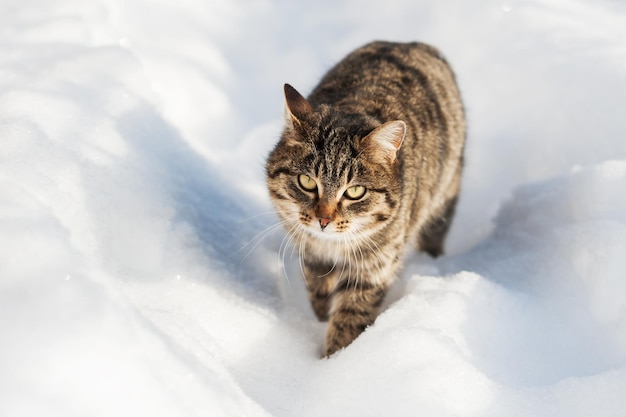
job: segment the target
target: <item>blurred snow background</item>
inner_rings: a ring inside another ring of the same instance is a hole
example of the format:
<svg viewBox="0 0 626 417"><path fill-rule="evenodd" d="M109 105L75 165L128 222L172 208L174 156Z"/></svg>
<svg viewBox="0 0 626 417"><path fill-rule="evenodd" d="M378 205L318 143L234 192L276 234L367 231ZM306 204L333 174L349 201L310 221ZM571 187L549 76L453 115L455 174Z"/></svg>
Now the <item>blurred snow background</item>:
<svg viewBox="0 0 626 417"><path fill-rule="evenodd" d="M0 416L320 416L417 416L623 416L626 412L626 47L626 5L617 1L415 1L290 3L281 1L3 0L0 10ZM470 127L462 199L448 244L448 256L435 260L412 254L378 321L344 351L326 361L318 359L325 329L310 313L295 258L277 256L284 232L269 229L276 221L264 189L263 162L281 130L284 81L308 94L325 70L351 50L373 39L426 41L440 47L456 71L466 104Z"/></svg>

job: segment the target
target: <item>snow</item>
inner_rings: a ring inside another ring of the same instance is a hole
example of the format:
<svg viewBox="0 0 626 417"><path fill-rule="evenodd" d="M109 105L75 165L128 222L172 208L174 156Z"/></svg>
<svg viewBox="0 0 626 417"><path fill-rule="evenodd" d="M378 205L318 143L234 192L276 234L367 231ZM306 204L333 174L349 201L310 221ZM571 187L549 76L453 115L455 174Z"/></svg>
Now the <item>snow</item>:
<svg viewBox="0 0 626 417"><path fill-rule="evenodd" d="M626 143L626 6L614 1L414 1L289 3L254 0L248 2L107 0L5 0L0 10L0 416L322 416L623 416L626 411ZM348 348L325 360L319 359L325 327L310 312L298 265L265 192L263 164L281 129L284 81L307 93L328 67L354 48L372 39L421 40L438 46L455 67L468 112L469 134L462 193L446 256L436 260L412 253L378 320Z"/></svg>

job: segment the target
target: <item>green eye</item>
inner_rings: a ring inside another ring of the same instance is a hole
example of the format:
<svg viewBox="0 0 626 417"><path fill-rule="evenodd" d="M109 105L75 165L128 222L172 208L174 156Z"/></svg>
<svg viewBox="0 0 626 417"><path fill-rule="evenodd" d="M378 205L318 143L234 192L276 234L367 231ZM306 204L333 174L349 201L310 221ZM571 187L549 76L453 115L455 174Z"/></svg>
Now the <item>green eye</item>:
<svg viewBox="0 0 626 417"><path fill-rule="evenodd" d="M315 181L309 176L304 174L300 174L298 177L298 182L301 188L305 190L306 191L313 191L317 189L317 185Z"/></svg>
<svg viewBox="0 0 626 417"><path fill-rule="evenodd" d="M347 189L344 194L347 198L354 200L361 199L364 195L366 190L365 187L358 185L354 186L352 186Z"/></svg>

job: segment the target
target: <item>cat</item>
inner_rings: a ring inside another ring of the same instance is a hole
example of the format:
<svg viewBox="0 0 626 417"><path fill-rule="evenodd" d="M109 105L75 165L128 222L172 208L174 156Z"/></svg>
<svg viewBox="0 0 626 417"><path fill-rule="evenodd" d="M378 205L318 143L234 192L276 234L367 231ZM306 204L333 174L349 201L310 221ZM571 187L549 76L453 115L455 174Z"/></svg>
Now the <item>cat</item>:
<svg viewBox="0 0 626 417"><path fill-rule="evenodd" d="M355 50L329 70L306 99L288 83L284 85L285 105L285 126L279 141L268 157L266 165L267 184L271 199L299 252L312 308L319 321L329 320L323 354L326 358L345 347L374 322L387 291L400 269L407 246L411 244L435 257L443 253L445 237L454 214L460 187L466 131L464 109L453 71L437 49L422 43L396 43L376 41Z"/></svg>

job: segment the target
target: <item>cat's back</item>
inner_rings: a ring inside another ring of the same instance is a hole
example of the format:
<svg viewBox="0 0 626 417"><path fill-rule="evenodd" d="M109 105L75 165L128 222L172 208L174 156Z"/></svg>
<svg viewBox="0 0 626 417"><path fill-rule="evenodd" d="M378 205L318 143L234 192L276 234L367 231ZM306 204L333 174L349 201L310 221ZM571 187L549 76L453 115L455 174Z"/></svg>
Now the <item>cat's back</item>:
<svg viewBox="0 0 626 417"><path fill-rule="evenodd" d="M450 118L453 124L463 124L463 108L453 72L445 59L436 48L426 44L417 42L403 43L376 41L365 45L349 54L325 75L308 98L313 105L328 104L336 108L364 112L382 122L387 120L400 119L425 124L428 120L411 120L421 110L427 112L422 119L428 118L432 122L437 122L434 118ZM458 126L461 131L463 126Z"/></svg>
<svg viewBox="0 0 626 417"><path fill-rule="evenodd" d="M397 80L398 76L403 77L409 77L414 76L418 78L431 72L436 73L441 69L430 66L436 62L443 63L446 68L448 66L443 56L436 48L424 43L418 42L403 43L382 41L373 41L353 51L345 57L330 70L326 74L322 79L317 89L311 94L311 98L320 90L331 86L325 84L348 83L353 86L364 85L373 80L379 82L385 80ZM417 71L422 74L414 73Z"/></svg>

